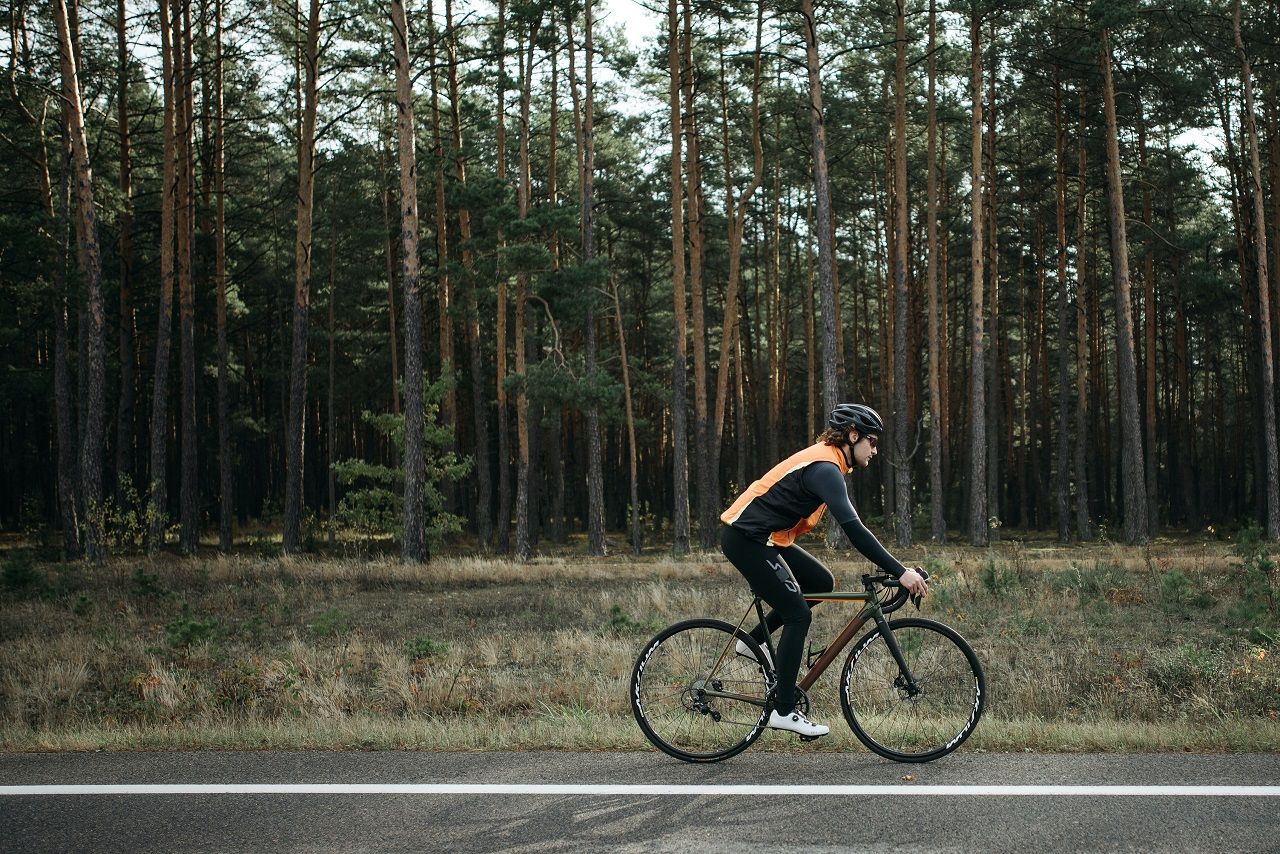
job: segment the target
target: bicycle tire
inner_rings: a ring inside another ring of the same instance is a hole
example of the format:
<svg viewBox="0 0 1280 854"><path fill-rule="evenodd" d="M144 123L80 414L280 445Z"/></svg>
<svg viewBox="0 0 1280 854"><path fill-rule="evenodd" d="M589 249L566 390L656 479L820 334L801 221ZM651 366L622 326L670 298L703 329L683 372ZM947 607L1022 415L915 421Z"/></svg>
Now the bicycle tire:
<svg viewBox="0 0 1280 854"><path fill-rule="evenodd" d="M852 731L866 747L882 757L899 762L929 762L947 755L962 745L976 727L986 704L985 674L973 649L958 632L946 625L923 618L906 618L888 622L920 690L911 697L879 627L862 637L849 654L840 679L840 697L844 715Z"/></svg>
<svg viewBox="0 0 1280 854"><path fill-rule="evenodd" d="M758 644L747 635L730 624L715 619L697 619L680 622L663 630L647 643L634 665L630 685L630 702L635 719L649 741L665 753L686 762L703 763L720 761L741 753L761 735L771 706L772 672L756 663L765 660ZM760 704L704 696L705 678L720 661L714 677L725 689L758 699ZM743 641L755 657L755 662L729 649L722 662L720 657L734 637Z"/></svg>

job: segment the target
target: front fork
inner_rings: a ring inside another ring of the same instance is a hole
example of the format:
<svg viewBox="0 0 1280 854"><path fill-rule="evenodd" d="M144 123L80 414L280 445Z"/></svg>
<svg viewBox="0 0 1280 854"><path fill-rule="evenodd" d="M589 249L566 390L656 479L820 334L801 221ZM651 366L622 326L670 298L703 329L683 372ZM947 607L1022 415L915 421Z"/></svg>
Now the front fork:
<svg viewBox="0 0 1280 854"><path fill-rule="evenodd" d="M899 669L900 673L899 679L895 681L895 687L905 691L908 698L913 698L921 692L921 688L916 682L903 653L885 617L878 607L873 616L889 650Z"/></svg>

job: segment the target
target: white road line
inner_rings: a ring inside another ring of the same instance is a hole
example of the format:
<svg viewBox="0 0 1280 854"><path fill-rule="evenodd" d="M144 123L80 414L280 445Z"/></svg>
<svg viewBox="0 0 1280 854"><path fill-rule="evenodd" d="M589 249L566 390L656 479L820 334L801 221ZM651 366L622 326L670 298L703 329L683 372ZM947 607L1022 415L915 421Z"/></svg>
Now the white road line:
<svg viewBox="0 0 1280 854"><path fill-rule="evenodd" d="M196 795L229 794L282 795L293 794L364 795L377 794L436 795L534 795L551 796L574 795L755 796L864 796L887 795L1010 797L1074 797L1280 797L1280 786L1092 785L928 785L911 783L883 785L736 785L598 784L488 784L484 783L364 784L340 783L253 783L241 784L0 785L0 796L105 795Z"/></svg>

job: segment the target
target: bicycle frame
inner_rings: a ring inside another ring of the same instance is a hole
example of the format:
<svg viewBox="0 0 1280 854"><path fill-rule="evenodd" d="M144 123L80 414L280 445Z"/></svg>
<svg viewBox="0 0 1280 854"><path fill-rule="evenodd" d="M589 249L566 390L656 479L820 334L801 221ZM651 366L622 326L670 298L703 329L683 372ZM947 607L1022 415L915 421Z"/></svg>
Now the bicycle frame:
<svg viewBox="0 0 1280 854"><path fill-rule="evenodd" d="M809 668L802 679L797 682L797 688L807 692L868 622L874 620L880 629L892 656L906 680L905 688L909 695L917 694L918 688L886 619L879 600L872 591L856 592L835 591L821 594L804 595L806 602L862 602L862 606ZM702 691L707 696L738 700L765 707L769 701L712 688L715 676L730 650L731 638L702 685ZM739 632L754 609L760 624L764 625L764 614L762 601L757 595L735 628ZM776 661L776 652L770 635L766 635L765 645L771 660Z"/></svg>

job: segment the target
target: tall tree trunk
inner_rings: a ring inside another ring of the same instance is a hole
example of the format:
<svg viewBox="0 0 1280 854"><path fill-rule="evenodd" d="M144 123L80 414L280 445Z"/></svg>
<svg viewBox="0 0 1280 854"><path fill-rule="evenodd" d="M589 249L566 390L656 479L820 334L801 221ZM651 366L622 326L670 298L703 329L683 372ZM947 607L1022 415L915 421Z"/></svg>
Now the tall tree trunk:
<svg viewBox="0 0 1280 854"><path fill-rule="evenodd" d="M1092 447L1099 450L1090 456L1094 466L1093 481L1098 487L1095 493L1094 505L1101 514L1112 514L1120 482L1121 455L1112 453L1113 422L1112 415L1115 381L1108 373L1110 366L1106 356L1103 319L1103 295L1100 280L1102 266L1098 262L1099 249L1097 231L1090 230L1088 251L1090 284L1088 318L1090 350L1090 374L1093 379L1095 392L1100 399L1100 412L1096 412L1091 425L1093 433Z"/></svg>
<svg viewBox="0 0 1280 854"><path fill-rule="evenodd" d="M693 345L694 397L694 432L698 487L697 500L700 545L705 549L712 548L718 539L716 520L718 508L718 496L712 494L712 484L707 397L707 352L703 274L705 250L705 228L703 222L703 195L701 175L701 160L696 85L697 72L693 60L692 43L694 36L692 16L692 0L683 0L683 37L684 73L682 78L684 102L684 129L686 137L686 189L689 247L689 278Z"/></svg>
<svg viewBox="0 0 1280 854"><path fill-rule="evenodd" d="M1143 275L1144 297L1144 311L1143 315L1145 335L1144 348L1145 387L1144 424L1144 467L1149 531L1154 533L1159 527L1156 444L1157 446L1157 361L1156 356L1157 314L1151 182L1147 170L1146 122L1140 107L1138 118L1139 171L1142 176L1142 212L1144 227Z"/></svg>
<svg viewBox="0 0 1280 854"><path fill-rule="evenodd" d="M1010 426L1016 420L1018 425L1016 435L1012 429L1008 432L1008 452L1011 463L1016 469L1017 498L1009 503L1010 510L1015 512L1018 526L1024 529L1035 528L1040 496L1028 481L1028 458L1032 449L1031 435L1035 425L1031 423L1030 401L1034 397L1038 400L1039 341L1041 337L1046 279L1043 219L1036 217L1033 228L1032 247L1036 284L1034 313L1027 306L1028 288L1023 278L1024 259L1021 252L1017 253L1013 281L1018 294L1021 343L1019 354L1017 386L1010 391ZM1018 187L1026 187L1026 177L1019 168ZM1019 135L1018 162L1023 162L1021 139ZM1024 198L1024 209L1031 209L1030 201ZM1021 437L1020 446L1014 444Z"/></svg>
<svg viewBox="0 0 1280 854"><path fill-rule="evenodd" d="M585 98L582 129L584 158L580 183L582 190L581 216L582 220L582 264L590 268L595 258L594 182L595 163L593 66L594 62L592 0L586 0L584 30L585 76ZM588 468L588 538L589 554L602 557L606 551L604 485L599 408L594 402L587 408ZM594 385L597 368L596 326L594 312L594 289L588 289L586 327L586 367L589 379ZM631 445L634 456L634 437L632 433ZM632 464L634 490L634 458ZM625 372L625 350L623 356Z"/></svg>
<svg viewBox="0 0 1280 854"><path fill-rule="evenodd" d="M118 510L125 510L126 495L124 487L137 485L133 481L135 445L135 393L134 310L132 300L133 261L132 240L133 207L132 196L132 168L129 126L128 94L129 82L125 0L117 0L116 30L117 36L117 116L120 151L120 169L119 184L122 206L118 222L120 263L119 326L120 395L118 400L115 460L116 482L115 501Z"/></svg>
<svg viewBox="0 0 1280 854"><path fill-rule="evenodd" d="M764 175L763 148L760 127L759 95L761 70L761 54L764 2L757 2L755 49L753 55L752 100L752 130L753 172L752 181L735 200L729 143L729 117L723 55L720 66L720 81L723 159L725 165L726 217L728 225L728 272L722 324L721 350L716 382L714 427L711 439L711 471L718 488L720 458L725 417L729 394L729 370L733 356L740 283L741 256L747 204L762 183ZM778 396L780 371L771 371L769 398L770 431L776 430ZM770 360L776 363L777 322L768 323ZM771 286L771 306L777 305L772 300L777 279L775 263ZM777 243L776 232L770 249L776 259Z"/></svg>
<svg viewBox="0 0 1280 854"><path fill-rule="evenodd" d="M1031 440L1033 458L1031 474L1036 496L1036 526L1042 528L1049 524L1050 506L1050 492L1054 485L1052 481L1045 481L1036 476L1036 472L1052 472L1054 462L1054 449L1049 439L1050 434L1056 436L1052 377L1053 366L1051 362L1049 336L1050 312L1057 310L1050 305L1051 297L1048 280L1050 273L1049 246L1044 232L1047 224L1041 223L1041 256L1038 262L1041 272L1038 314L1037 364L1038 390L1030 396L1029 405L1038 400L1038 418L1032 428L1036 435L1045 437L1039 442Z"/></svg>
<svg viewBox="0 0 1280 854"><path fill-rule="evenodd" d="M76 54L65 0L54 0L55 25L58 31L64 119L71 145L76 206L77 259L85 295L87 326L87 363L81 366L87 389L85 429L80 437L80 486L83 496L86 557L100 563L106 556L102 512L102 462L104 438L104 406L103 389L105 378L104 337L105 321L101 287L101 262L92 184L92 174L84 122Z"/></svg>
<svg viewBox="0 0 1280 854"><path fill-rule="evenodd" d="M498 508L496 546L498 553L506 554L510 547L512 492L510 481L510 430L506 388L508 333L508 277L501 265L506 239L500 227L496 236L499 251L496 271L496 379L498 438ZM505 68L506 64L505 43L506 9L505 0L498 0L497 33L498 75L496 102L496 174L499 186L506 187L506 139Z"/></svg>
<svg viewBox="0 0 1280 854"><path fill-rule="evenodd" d="M1086 319L1087 298L1086 251L1085 243L1087 207L1086 202L1086 140L1085 136L1086 94L1082 88L1079 93L1077 137L1078 160L1077 165L1076 238L1076 391L1075 438L1073 466L1075 473L1076 495L1076 523L1078 538L1086 541L1094 539L1089 503L1089 481L1086 451L1088 431L1089 379L1088 353L1089 347Z"/></svg>
<svg viewBox="0 0 1280 854"><path fill-rule="evenodd" d="M517 413L518 464L517 475L515 552L517 559L524 561L531 557L530 504L531 451L529 401L527 390L522 386L517 392L516 408ZM517 186L517 206L519 219L526 219L529 211L531 188L529 145L530 129L530 108L534 52L540 27L540 17L531 23L519 52L521 97L519 141L519 176ZM515 326L515 371L522 379L527 376L526 327L526 311L529 298L529 271L523 263L516 272L517 284Z"/></svg>
<svg viewBox="0 0 1280 854"><path fill-rule="evenodd" d="M805 257L805 289L804 315L805 327L807 408L806 413L806 438L816 435L825 427L827 413L819 413L819 392L818 388L816 311L813 254L808 235L812 233L806 230ZM780 458L776 438L770 437L769 460ZM780 242L780 230L777 226L779 201L775 201L774 212L775 220L775 243ZM775 173L775 200L780 197L780 165ZM814 217L812 209L813 205L808 203L805 212L806 224L812 223ZM779 268L774 265L774 279L776 284L780 277ZM770 422L771 429L776 422ZM777 366L776 361L770 368Z"/></svg>
<svg viewBox="0 0 1280 854"><path fill-rule="evenodd" d="M1067 332L1068 326L1066 205L1066 135L1062 106L1062 92L1058 69L1055 65L1054 73L1055 91L1055 194L1057 321L1057 377L1058 383L1055 455L1055 497L1058 525L1058 538L1063 544L1070 541L1070 509L1069 505L1070 475L1068 416L1069 399L1068 390L1069 381Z"/></svg>
<svg viewBox="0 0 1280 854"><path fill-rule="evenodd" d="M327 425L326 432L327 458L326 475L328 499L328 515L327 536L328 544L331 549L336 545L336 479L334 471L336 436L335 399L335 309L336 287L336 247L338 240L336 229L331 229L331 238L329 258L328 329L328 352Z"/></svg>
<svg viewBox="0 0 1280 854"><path fill-rule="evenodd" d="M62 165L58 194L59 219L53 218L51 194L48 212L51 226L57 229L56 251L53 260L55 332L54 374L56 431L58 445L57 458L58 499L63 530L63 552L66 559L77 559L82 556L84 547L79 501L78 447L68 352L69 324L69 284L67 279L70 251L72 163L67 129L64 124L59 135ZM43 114L38 126L43 139Z"/></svg>
<svg viewBox="0 0 1280 854"><path fill-rule="evenodd" d="M744 360L743 336L739 330L734 336L734 358L736 367L735 374L735 408L736 481L739 486L748 483L747 466L748 443L747 434L745 379L747 364Z"/></svg>
<svg viewBox="0 0 1280 854"><path fill-rule="evenodd" d="M595 257L594 182L594 123L593 52L594 23L592 3L588 0L585 9L584 48L586 60L586 100L584 105L579 95L572 13L566 14L566 28L569 57L569 79L574 111L574 121L579 181L581 264L589 268ZM602 556L606 550L603 480L603 453L600 440L599 407L592 401L585 409L588 445L587 499L588 547L593 556ZM585 342L588 381L594 386L598 380L597 348L594 289L588 288L583 295L586 305Z"/></svg>
<svg viewBox="0 0 1280 854"><path fill-rule="evenodd" d="M890 258L894 255L892 222L893 188L890 138L886 133L885 167L883 204L878 188L877 171L871 169L871 195L875 209L873 216L875 235L875 276L874 291L878 296L877 326L878 334L878 381L891 401L893 392L892 355L893 346L892 327L895 294L888 280L892 274ZM887 525L893 513L894 474L892 465L881 465L880 470L880 509ZM887 88L884 93L887 103Z"/></svg>
<svg viewBox="0 0 1280 854"><path fill-rule="evenodd" d="M9 92L14 105L33 132L38 143L32 160L44 218L38 231L46 245L44 258L52 285L52 304L54 324L54 409L56 448L56 497L66 559L78 559L81 555L81 527L77 502L77 451L68 350L68 312L69 308L67 274L69 247L71 176L71 154L67 128L64 122L59 133L61 166L56 205L49 165L45 131L47 109L41 109L38 117L22 100L17 87L19 56L23 55L25 72L31 74L31 57L29 49L24 7L17 6L10 24Z"/></svg>
<svg viewBox="0 0 1280 854"><path fill-rule="evenodd" d="M893 405L893 331L897 318L897 293L893 287L893 262L897 258L895 219L895 211L897 182L892 168L897 155L893 148L893 133L892 124L884 128L884 198L883 217L876 220L878 228L882 228L884 233L884 251L876 267L876 292L881 295L882 304L879 313L879 373L883 396L888 398L888 405ZM878 466L881 477L881 499L885 525L894 525L897 505L893 491L897 483L891 459L885 461L891 464ZM887 105L890 100L890 74L885 73L880 98ZM892 456L892 435L888 435L886 456ZM872 172L872 197L876 197L876 173ZM881 283L881 273L885 275Z"/></svg>
<svg viewBox="0 0 1280 854"><path fill-rule="evenodd" d="M781 350L782 327L781 310L782 303L781 258L782 247L781 212L782 205L781 158L776 158L773 170L772 201L770 210L766 281L770 288L770 304L774 309L774 320L768 326L768 403L765 446L768 459L775 460L781 457L780 444L782 429L782 386L784 355ZM806 286L803 316L806 354L806 406L803 431L806 439L817 434L818 394L817 390L815 307L811 260L806 246ZM781 138L781 111L774 114L774 139ZM775 85L781 86L781 66L779 62L775 67ZM805 218L808 223L812 218L811 205L806 202ZM740 334L735 336L736 351L742 351ZM750 482L739 477L739 488Z"/></svg>
<svg viewBox="0 0 1280 854"><path fill-rule="evenodd" d="M195 180L193 39L189 0L181 2L181 23L175 33L175 69L179 68L178 127L177 149L178 165L176 256L176 274L179 294L178 311L181 346L180 376L181 380L180 417L180 552L194 555L198 546L198 494L194 304L194 230Z"/></svg>
<svg viewBox="0 0 1280 854"><path fill-rule="evenodd" d="M301 519L303 504L304 421L306 396L307 338L311 269L315 142L317 100L320 0L311 0L304 54L303 110L298 150L297 221L295 243L295 282L293 307L288 420L286 430L286 486L283 548L287 554L301 549ZM405 543L421 537L421 517L412 518L409 497L411 473L406 462L406 508ZM409 455L421 454L420 437L416 449L410 444L413 440L406 424L406 449ZM407 381L420 383L420 376L415 380L406 359ZM410 419L415 417L414 402L406 399ZM422 412L419 398L416 413Z"/></svg>
<svg viewBox="0 0 1280 854"><path fill-rule="evenodd" d="M1175 279L1175 346L1177 403L1177 433L1186 438L1181 442L1183 450L1179 457L1179 479L1182 486L1185 523L1193 530L1199 528L1201 521L1200 505L1198 500L1199 492L1195 487L1195 442L1190 440L1194 434L1193 425L1188 343L1188 327L1183 298L1181 283ZM1170 234L1177 234L1171 227Z"/></svg>
<svg viewBox="0 0 1280 854"><path fill-rule="evenodd" d="M1147 501L1143 462L1141 428L1138 406L1132 315L1123 193L1121 181L1109 30L1102 30L1101 58L1107 159L1108 207L1111 224L1111 246L1116 305L1117 351L1123 444L1124 504L1124 536L1127 544L1146 544L1148 536Z"/></svg>
<svg viewBox="0 0 1280 854"><path fill-rule="evenodd" d="M896 523L897 543L900 548L910 546L913 538L912 523L912 485L908 441L911 423L908 407L908 388L907 375L908 345L907 341L909 300L907 286L909 247L909 238L906 153L905 0L895 0L896 23L894 157L895 235L894 279L895 311L893 362L894 383L893 444L892 463L895 475Z"/></svg>
<svg viewBox="0 0 1280 854"><path fill-rule="evenodd" d="M946 437L942 430L942 402L940 382L940 365L942 346L939 318L938 276L939 270L937 223L938 212L936 114L936 1L929 0L927 111L927 212L926 216L929 359L928 375L930 442L930 528L932 541L940 544L945 541L946 529L941 458Z"/></svg>
<svg viewBox="0 0 1280 854"><path fill-rule="evenodd" d="M409 33L403 0L392 0L390 12L395 67L400 188L400 211L403 297L405 332L405 438L402 458L404 473L404 528L401 558L407 563L421 563L429 558L425 536L425 481L423 381L423 312L420 276L419 243L419 223L412 81L412 74L409 64Z"/></svg>
<svg viewBox="0 0 1280 854"><path fill-rule="evenodd" d="M984 547L989 541L989 528L987 512L987 465L986 408L983 329L984 323L984 233L983 224L984 189L983 163L981 21L976 4L972 13L970 32L971 37L972 117L971 131L972 163L971 196L972 224L971 270L972 288L971 310L970 417L973 422L970 447L969 508L969 529L971 544Z"/></svg>
<svg viewBox="0 0 1280 854"><path fill-rule="evenodd" d="M1272 253L1268 270L1270 274L1272 292L1270 296L1273 359L1280 359L1280 203L1273 201L1270 228L1269 247ZM1266 111L1268 127L1268 168L1270 191L1274 197L1280 190L1280 121L1277 117L1277 83L1273 79L1268 88ZM1272 370L1280 369L1279 362Z"/></svg>
<svg viewBox="0 0 1280 854"><path fill-rule="evenodd" d="M490 441L482 355L478 291L479 285L475 278L470 213L466 206L460 206L457 213L467 304L467 326L475 437L475 460L477 495L475 514L477 529L482 545L487 548L492 544L493 534L492 505L492 488L490 468ZM447 66L455 176L458 187L466 189L465 161L462 150L461 111L457 72L457 34L453 25L452 0L446 0L446 43L448 54Z"/></svg>
<svg viewBox="0 0 1280 854"><path fill-rule="evenodd" d="M1237 154L1229 113L1231 97L1224 87L1217 95L1219 116L1223 128L1227 171L1230 178L1230 200L1240 295L1244 314L1244 342L1252 340L1259 334L1257 296L1251 284L1250 259L1246 247L1253 205L1245 199L1246 172ZM1264 420L1261 410L1261 396L1262 376L1257 351L1245 344L1239 348L1246 383L1239 398L1253 401L1258 407L1257 420ZM1240 470L1257 471L1265 466L1265 431L1252 431L1253 459L1249 460L1246 450L1244 425L1247 419L1236 419L1236 435L1233 447L1240 449L1246 462ZM1248 500L1246 489L1258 483L1242 476L1231 476L1220 468L1222 457L1218 454L1219 496L1225 495L1220 487L1228 480L1234 488L1232 495L1242 507ZM1240 507L1232 505L1225 508L1229 513L1236 514ZM1219 500L1217 504L1220 512L1225 506ZM1260 497L1257 504L1261 510L1263 504Z"/></svg>
<svg viewBox="0 0 1280 854"><path fill-rule="evenodd" d="M801 23L806 50L806 65L809 100L808 108L811 130L811 156L813 165L818 251L818 285L822 322L822 408L825 414L831 412L837 404L840 396L837 338L838 309L835 290L835 266L830 183L826 149L825 118L823 107L817 27L812 0L800 0ZM842 533L835 521L829 521L827 539L829 546L839 542Z"/></svg>
<svg viewBox="0 0 1280 854"><path fill-rule="evenodd" d="M168 382L171 343L172 307L175 259L174 255L176 184L176 160L177 86L173 37L177 8L169 6L170 0L160 0L160 29L164 100L159 268L160 274L160 293L152 401L149 431L149 457L148 550L154 552L163 546L168 512L167 491Z"/></svg>
<svg viewBox="0 0 1280 854"><path fill-rule="evenodd" d="M837 321L834 287L834 248L831 225L832 217L829 172L827 163L825 125L816 26L812 0L801 0L802 26L806 49L806 61L809 95L808 109L811 127L818 250L818 277L823 325L822 336L823 373L822 378L822 406L827 413L834 409L840 395L837 373L836 325Z"/></svg>
<svg viewBox="0 0 1280 854"><path fill-rule="evenodd" d="M442 376L453 376L456 369L452 325L452 288L448 264L448 234L444 174L445 166L439 104L439 79L437 61L437 34L432 0L427 0L428 57L431 97L431 131L434 186L434 225L436 249L436 275L439 330L438 346ZM454 383L448 383L440 407L440 425L453 433L446 451L457 451L457 398ZM456 508L454 497L455 488L450 484L443 492L445 510L452 513Z"/></svg>
<svg viewBox="0 0 1280 854"><path fill-rule="evenodd" d="M687 372L687 316L686 312L683 201L684 196L681 161L682 141L682 122L680 101L682 68L677 0L668 0L669 107L671 120L672 284L674 308L673 396L672 411L673 451L673 549L677 555L688 553L690 533L688 483Z"/></svg>
<svg viewBox="0 0 1280 854"><path fill-rule="evenodd" d="M231 456L228 375L228 348L226 322L226 296L225 155L222 35L222 0L215 0L215 31L214 106L215 114L213 164L216 202L215 247L215 276L217 292L217 412L219 459L219 547L223 552L231 550L233 539L234 494L234 461Z"/></svg>
<svg viewBox="0 0 1280 854"><path fill-rule="evenodd" d="M984 180L986 207L984 218L987 234L984 252L987 283L984 300L989 309L986 317L985 360L984 364L986 411L984 430L987 441L986 466L986 512L988 517L997 519L997 526L988 536L998 538L1001 513L1002 460L999 451L1002 432L1001 413L1002 378L1004 373L1003 350L1000 325L999 226L997 211L998 176L996 172L996 85L999 69L996 48L997 31L993 17L989 31L991 53L987 78L988 92L985 114L987 125L987 141L984 153L986 160L986 176Z"/></svg>
<svg viewBox="0 0 1280 854"><path fill-rule="evenodd" d="M950 431L951 417L954 405L952 400L953 386L951 374L952 352L949 294L950 289L949 246L950 228L942 228L940 238L938 268L939 272L940 334L939 346L940 352L939 361L940 397L941 403L939 432L942 438L939 454L941 458L941 476L944 514L947 508L946 495L952 469L953 443L957 440ZM946 168L947 142L945 121L939 128L939 145L938 170L941 183L941 196L939 207L945 214L950 212L950 189Z"/></svg>
<svg viewBox="0 0 1280 854"><path fill-rule="evenodd" d="M383 207L384 230L386 237L385 255L387 271L387 286L389 349L390 356L392 413L397 416L401 414L400 395L400 375L398 361L397 318L395 288L395 235L392 231L390 213L392 202L392 188L388 179L388 167L386 162L390 140L385 148L379 147L379 174L384 182L382 197ZM400 456L398 450L393 446L393 459L398 467Z"/></svg>
<svg viewBox="0 0 1280 854"><path fill-rule="evenodd" d="M1241 69L1241 80L1244 97L1243 120L1249 153L1250 171L1250 188L1253 206L1254 241L1261 357L1261 399L1263 420L1266 479L1265 490L1265 515L1268 540L1280 540L1280 460L1277 449L1274 373L1273 369L1266 225L1250 63L1242 39L1240 25L1241 8L1240 0L1233 2L1233 35L1237 56Z"/></svg>
<svg viewBox="0 0 1280 854"><path fill-rule="evenodd" d="M616 323L615 330L619 346L624 396L624 401L628 440L628 451L630 495L630 524L633 554L639 555L643 547L643 534L640 521L637 444L625 331L616 278L611 271L609 279Z"/></svg>

